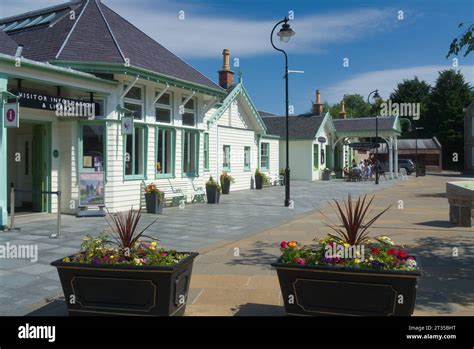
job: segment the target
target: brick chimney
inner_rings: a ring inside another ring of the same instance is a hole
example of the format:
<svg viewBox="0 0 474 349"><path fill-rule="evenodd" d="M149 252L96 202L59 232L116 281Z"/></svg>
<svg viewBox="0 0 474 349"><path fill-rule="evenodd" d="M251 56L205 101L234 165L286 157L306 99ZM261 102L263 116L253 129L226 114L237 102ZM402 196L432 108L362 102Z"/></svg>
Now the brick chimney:
<svg viewBox="0 0 474 349"><path fill-rule="evenodd" d="M315 115L319 115L323 114L323 111L324 107L322 103L321 104L320 89L316 90L316 101L313 105L313 109L312 111Z"/></svg>
<svg viewBox="0 0 474 349"><path fill-rule="evenodd" d="M229 49L224 49L222 55L223 53L223 64L222 69L218 71L219 75L219 84L222 88L227 89L233 85L234 79L234 73L230 68L230 54Z"/></svg>
<svg viewBox="0 0 474 349"><path fill-rule="evenodd" d="M346 119L346 114L347 116L345 109L345 104L344 99L342 99L340 104L341 108L339 114L339 118L342 119Z"/></svg>

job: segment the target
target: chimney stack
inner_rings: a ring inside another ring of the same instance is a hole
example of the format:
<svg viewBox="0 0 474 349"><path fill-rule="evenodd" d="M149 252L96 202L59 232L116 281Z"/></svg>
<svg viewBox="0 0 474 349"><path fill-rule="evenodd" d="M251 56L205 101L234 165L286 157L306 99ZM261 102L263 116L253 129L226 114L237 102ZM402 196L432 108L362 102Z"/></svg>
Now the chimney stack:
<svg viewBox="0 0 474 349"><path fill-rule="evenodd" d="M340 104L341 108L340 112L339 113L339 118L342 119L346 119L346 114L347 116L345 109L345 104L344 99L342 99Z"/></svg>
<svg viewBox="0 0 474 349"><path fill-rule="evenodd" d="M320 89L316 90L316 101L313 105L313 112L315 115L319 115L323 114L323 111L324 107L322 103L321 104Z"/></svg>
<svg viewBox="0 0 474 349"><path fill-rule="evenodd" d="M223 53L223 64L222 69L218 71L219 75L219 84L222 88L227 89L233 85L234 76L234 72L230 69L230 54L229 49L224 49L222 55Z"/></svg>

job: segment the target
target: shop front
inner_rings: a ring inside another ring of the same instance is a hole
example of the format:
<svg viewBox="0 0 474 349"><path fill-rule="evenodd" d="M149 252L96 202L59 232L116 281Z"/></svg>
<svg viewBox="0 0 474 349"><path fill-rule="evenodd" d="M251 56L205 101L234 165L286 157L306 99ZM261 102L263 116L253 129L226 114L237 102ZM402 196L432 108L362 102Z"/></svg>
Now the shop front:
<svg viewBox="0 0 474 349"><path fill-rule="evenodd" d="M86 74L27 60L22 61L22 68L14 67L14 57L4 55L0 56L0 109L1 113L0 136L0 228L8 225L8 216L14 206L15 215L33 213L58 212L58 191L62 194L62 211L77 211L79 204L78 195L78 177L81 171L88 172L92 171L103 172L105 122L100 122L101 109L114 83ZM17 113L18 123L14 125L9 125L4 105L19 105ZM91 96L98 115L92 117L76 108L71 109L72 103L82 102L84 107L91 106ZM79 151L86 155L78 159ZM98 189L103 197L105 189ZM58 102L63 107L58 109Z"/></svg>

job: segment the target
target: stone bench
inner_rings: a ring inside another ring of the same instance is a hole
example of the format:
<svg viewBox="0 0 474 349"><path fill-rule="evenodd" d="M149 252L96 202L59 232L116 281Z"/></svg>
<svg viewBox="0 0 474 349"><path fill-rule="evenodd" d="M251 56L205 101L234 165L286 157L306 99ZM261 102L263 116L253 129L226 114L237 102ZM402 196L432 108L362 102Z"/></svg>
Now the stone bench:
<svg viewBox="0 0 474 349"><path fill-rule="evenodd" d="M449 216L450 223L463 227L473 227L474 207L474 181L460 181L458 182L448 182L446 185L446 193L450 207Z"/></svg>

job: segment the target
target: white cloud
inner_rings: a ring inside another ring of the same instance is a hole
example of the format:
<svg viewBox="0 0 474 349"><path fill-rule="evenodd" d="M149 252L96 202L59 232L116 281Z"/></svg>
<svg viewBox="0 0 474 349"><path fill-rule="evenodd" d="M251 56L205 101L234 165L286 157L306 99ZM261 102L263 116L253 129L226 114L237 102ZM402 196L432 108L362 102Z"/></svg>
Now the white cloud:
<svg viewBox="0 0 474 349"><path fill-rule="evenodd" d="M260 55L273 51L269 41L270 31L278 19L267 16L251 19L245 19L231 12L219 13L219 9L194 3L184 3L180 1L144 1L104 0L105 4L177 55L189 57L215 57L224 48L230 48L233 56L244 57ZM297 34L286 46L293 53L316 53L324 51L329 44L360 40L396 24L395 17L396 11L392 9L380 9L367 8L348 11L329 12L318 14L295 14L295 19L290 22ZM2 0L1 9L1 18L54 5L65 1L37 0L33 2L25 0ZM182 8L185 12L185 20L179 20L177 12Z"/></svg>
<svg viewBox="0 0 474 349"><path fill-rule="evenodd" d="M218 13L211 8L202 8L185 6L176 8L185 8L185 20L179 20L178 11L167 6L152 11L144 5L139 7L135 2L107 1L108 6L120 14L157 41L178 55L189 57L214 57L224 48L229 48L233 56L239 57L260 55L273 51L269 41L269 34L278 19L259 18L251 20ZM360 9L351 11L326 13L315 15L295 16L295 20L290 22L297 35L285 46L294 53L322 52L328 44L359 40L381 30L385 30L397 21L393 21L395 11L388 9Z"/></svg>
<svg viewBox="0 0 474 349"><path fill-rule="evenodd" d="M438 76L438 72L444 70L452 68L448 65L427 65L423 66L409 67L395 69L391 69L362 73L358 74L351 78L337 82L333 85L322 89L322 97L330 103L338 103L345 94L353 94L357 93L366 96L375 89L378 89L380 94L384 98L388 98L390 94L403 79L411 79L417 76L421 81L422 79L433 86ZM463 65L460 69L466 80L472 85L474 82L474 65Z"/></svg>

